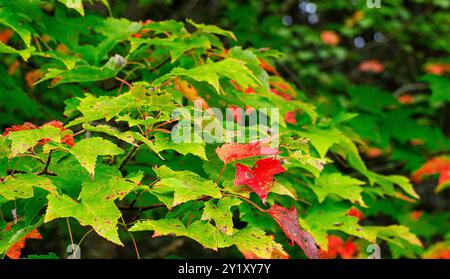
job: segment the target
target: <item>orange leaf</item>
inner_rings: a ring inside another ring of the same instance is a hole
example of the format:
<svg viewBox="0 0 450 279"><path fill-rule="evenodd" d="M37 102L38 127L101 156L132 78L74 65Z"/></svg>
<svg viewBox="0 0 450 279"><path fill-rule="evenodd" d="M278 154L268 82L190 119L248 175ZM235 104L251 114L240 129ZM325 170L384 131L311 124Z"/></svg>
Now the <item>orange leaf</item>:
<svg viewBox="0 0 450 279"><path fill-rule="evenodd" d="M412 175L412 180L417 183L419 183L425 175L426 176L435 174L439 174L439 179L438 184L435 190L437 192L441 191L446 183L450 183L450 158L443 156L439 156L429 160L420 168Z"/></svg>
<svg viewBox="0 0 450 279"><path fill-rule="evenodd" d="M321 41L326 44L328 45L335 46L339 44L340 40L340 36L334 31L322 31L320 35Z"/></svg>
<svg viewBox="0 0 450 279"><path fill-rule="evenodd" d="M398 100L401 104L406 105L412 104L414 100L414 98L411 94L405 93L407 94L404 94L398 97Z"/></svg>
<svg viewBox="0 0 450 279"><path fill-rule="evenodd" d="M372 60L366 60L360 63L360 64L358 67L358 68L361 72L365 72L380 73L384 71L384 67L383 64L381 64L379 60L374 59Z"/></svg>
<svg viewBox="0 0 450 279"><path fill-rule="evenodd" d="M272 73L276 75L280 75L279 74L275 68L265 60L261 58L259 58L259 60L261 68L262 68L267 71L267 72Z"/></svg>
<svg viewBox="0 0 450 279"><path fill-rule="evenodd" d="M14 33L11 29L8 29L0 31L0 41L5 44L7 44L9 41L11 37Z"/></svg>
<svg viewBox="0 0 450 279"><path fill-rule="evenodd" d="M425 71L432 74L438 75L442 75L446 73L446 72L450 72L450 64L437 63L433 63L425 66Z"/></svg>
<svg viewBox="0 0 450 279"><path fill-rule="evenodd" d="M30 233L23 237L18 241L10 248L6 254L9 258L14 259L19 259L21 255L21 250L25 247L25 243L27 239L42 239L42 237L37 229L32 230ZM12 223L8 223L5 229L6 231L10 231L11 227L12 227Z"/></svg>

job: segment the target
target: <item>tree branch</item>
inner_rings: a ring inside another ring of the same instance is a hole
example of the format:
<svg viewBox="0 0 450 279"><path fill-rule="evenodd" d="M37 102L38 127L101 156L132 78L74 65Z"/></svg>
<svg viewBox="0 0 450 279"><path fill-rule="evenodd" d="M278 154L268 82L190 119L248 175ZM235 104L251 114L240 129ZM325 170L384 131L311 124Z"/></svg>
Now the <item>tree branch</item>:
<svg viewBox="0 0 450 279"><path fill-rule="evenodd" d="M123 160L120 165L119 170L119 171L123 171L123 170L125 167L127 163L132 157L133 156L135 151L137 150L138 146L133 146L130 150L126 157Z"/></svg>

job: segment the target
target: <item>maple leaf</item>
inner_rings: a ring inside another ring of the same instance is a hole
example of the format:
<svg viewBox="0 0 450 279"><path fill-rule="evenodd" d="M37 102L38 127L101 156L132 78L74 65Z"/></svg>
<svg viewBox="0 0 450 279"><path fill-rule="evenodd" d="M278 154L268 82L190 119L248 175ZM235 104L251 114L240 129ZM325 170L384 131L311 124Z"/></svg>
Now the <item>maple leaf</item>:
<svg viewBox="0 0 450 279"><path fill-rule="evenodd" d="M11 259L19 259L21 255L21 250L25 247L25 243L27 239L42 239L42 237L37 229L32 230L30 233L23 237L18 241L7 251L6 255ZM12 226L12 223L8 223L5 229L6 231L10 231Z"/></svg>
<svg viewBox="0 0 450 279"><path fill-rule="evenodd" d="M289 254L283 249L282 245L281 245L277 243L273 243L272 250L271 254L270 259L289 259ZM241 249L238 250L243 254L243 255L245 259L262 259L261 257L257 255L253 252L249 250Z"/></svg>
<svg viewBox="0 0 450 279"><path fill-rule="evenodd" d="M278 80L274 81L273 80L269 82L270 88L270 92L281 97L286 100L293 100L294 98L297 94L295 90L290 84L283 80L277 79Z"/></svg>
<svg viewBox="0 0 450 279"><path fill-rule="evenodd" d="M360 64L358 67L359 71L364 72L380 73L384 71L384 66L378 60L374 59L370 60L366 60L360 63Z"/></svg>
<svg viewBox="0 0 450 279"><path fill-rule="evenodd" d="M450 158L443 156L439 156L429 160L420 168L412 175L412 179L415 183L419 183L425 175L426 176L435 174L439 174L439 179L438 184L434 192L438 192L444 189L446 185L450 184Z"/></svg>
<svg viewBox="0 0 450 279"><path fill-rule="evenodd" d="M261 58L259 58L260 66L262 68L268 72L276 75L280 75L279 74L275 68L270 63L265 60Z"/></svg>
<svg viewBox="0 0 450 279"><path fill-rule="evenodd" d="M400 103L404 105L408 105L413 103L415 98L414 97L413 95L407 93L402 95L397 98Z"/></svg>
<svg viewBox="0 0 450 279"><path fill-rule="evenodd" d="M14 125L10 128L6 128L4 134L3 132L3 136L7 136L12 132L22 131L29 130L33 130L40 129L47 126L51 126L59 129L62 135L61 142L73 147L75 144L72 131L65 128L63 123L59 121L54 120L49 122L48 122L39 127L29 122L25 122L24 124L20 125ZM47 138L40 138L37 144L42 145L43 145L51 141L53 139Z"/></svg>
<svg viewBox="0 0 450 279"><path fill-rule="evenodd" d="M423 259L450 259L450 245L446 242L439 242L430 247L422 256Z"/></svg>
<svg viewBox="0 0 450 279"><path fill-rule="evenodd" d="M70 133L68 134L63 135L62 139L61 137L61 142L66 144L71 147L75 146L75 142L72 131L65 128L64 129L64 125L62 122L55 120L53 120L42 125L41 127L46 126L52 126L56 128L60 129L61 132L70 131ZM44 144L50 141L50 139L42 139L40 142L40 144Z"/></svg>
<svg viewBox="0 0 450 279"><path fill-rule="evenodd" d="M262 141L258 141L256 142L247 144L233 143L229 144L225 144L215 150L219 158L226 164L232 161L252 157L267 155L275 155L279 153L279 149L275 148L266 147Z"/></svg>
<svg viewBox="0 0 450 279"><path fill-rule="evenodd" d="M352 207L347 213L347 215L357 217L360 221L364 219L365 216L364 215L360 210L355 207Z"/></svg>
<svg viewBox="0 0 450 279"><path fill-rule="evenodd" d="M33 88L35 83L40 79L43 77L43 73L38 69L36 70L32 70L26 73L25 76L25 80L28 87Z"/></svg>
<svg viewBox="0 0 450 279"><path fill-rule="evenodd" d="M10 132L25 130L30 130L35 129L38 127L32 123L28 122L23 123L25 124L19 125L14 125L8 128L6 128L4 134L3 132L3 136L8 136Z"/></svg>
<svg viewBox="0 0 450 279"><path fill-rule="evenodd" d="M293 99L292 96L289 95L285 93L280 92L278 89L272 88L271 87L270 92L271 92L276 95L281 97L286 100L291 100Z"/></svg>
<svg viewBox="0 0 450 279"><path fill-rule="evenodd" d="M327 251L321 250L320 252L321 258L328 259L333 259L337 257L338 255L343 259L350 259L354 258L354 257L357 252L357 247L354 242L348 240L344 241L341 237L333 235L329 235L328 238L328 247Z"/></svg>
<svg viewBox="0 0 450 279"><path fill-rule="evenodd" d="M0 42L5 43L3 44L7 44L14 33L13 30L9 29L6 29L0 32Z"/></svg>
<svg viewBox="0 0 450 279"><path fill-rule="evenodd" d="M236 81L232 80L229 81L232 83L236 90L237 90L246 94L252 94L257 92L253 89L254 88L248 87L244 90Z"/></svg>
<svg viewBox="0 0 450 279"><path fill-rule="evenodd" d="M321 41L326 44L328 45L335 46L339 44L340 40L340 38L338 34L334 31L322 31L320 35Z"/></svg>
<svg viewBox="0 0 450 279"><path fill-rule="evenodd" d="M297 124L296 115L294 111L291 111L286 113L284 118L285 122L289 123L290 124L295 125Z"/></svg>
<svg viewBox="0 0 450 279"><path fill-rule="evenodd" d="M176 78L174 81L175 89L176 89L185 97L189 100L193 102L194 102L195 106L199 108L200 109L204 108L208 110L209 106L202 96L201 98L198 94L197 90L190 84L186 81Z"/></svg>
<svg viewBox="0 0 450 279"><path fill-rule="evenodd" d="M432 74L438 75L442 75L446 73L446 72L450 72L450 64L438 63L432 63L425 66L425 71Z"/></svg>
<svg viewBox="0 0 450 279"><path fill-rule="evenodd" d="M423 213L423 211L417 210L413 211L410 214L410 218L415 221L417 221L422 217Z"/></svg>
<svg viewBox="0 0 450 279"><path fill-rule="evenodd" d="M279 225L282 229L285 234L289 239L292 246L295 241L304 252L307 257L314 259L319 258L319 251L313 238L309 233L301 229L298 220L298 215L297 210L294 205L291 210L289 210L281 206L274 204L268 211L269 213Z"/></svg>
<svg viewBox="0 0 450 279"><path fill-rule="evenodd" d="M236 173L234 183L236 186L245 185L249 186L262 200L264 204L271 188L273 181L273 176L277 174L281 173L285 171L280 161L272 158L265 158L257 161L254 167L250 169L249 167L241 164L236 164Z"/></svg>
<svg viewBox="0 0 450 279"><path fill-rule="evenodd" d="M372 158L377 158L383 156L383 150L380 149L375 147L369 147L366 151L366 153L367 157Z"/></svg>

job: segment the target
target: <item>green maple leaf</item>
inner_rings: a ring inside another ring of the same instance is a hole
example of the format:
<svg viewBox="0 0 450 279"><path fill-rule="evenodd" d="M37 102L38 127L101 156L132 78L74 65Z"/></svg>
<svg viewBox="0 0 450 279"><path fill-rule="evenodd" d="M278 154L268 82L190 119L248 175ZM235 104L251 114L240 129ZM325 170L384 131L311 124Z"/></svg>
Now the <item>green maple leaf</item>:
<svg viewBox="0 0 450 279"><path fill-rule="evenodd" d="M137 146L135 139L132 133L130 132L124 132L117 130L110 126L101 124L100 125L92 126L89 124L85 123L84 125L83 123L83 128L87 131L102 133L106 134L110 136L115 137L123 141L133 145Z"/></svg>
<svg viewBox="0 0 450 279"><path fill-rule="evenodd" d="M327 196L333 194L341 197L341 198L349 200L353 202L358 202L364 206L364 202L361 196L361 193L363 190L361 186L365 184L365 182L359 180L348 176L345 176L339 173L322 174L317 180L316 178L314 185L311 185L311 188L318 197L319 202L323 202Z"/></svg>
<svg viewBox="0 0 450 279"><path fill-rule="evenodd" d="M177 35L177 36L186 34L187 32L183 23L175 20L170 19L172 20L167 20L151 22L148 23L143 26L143 29L155 32L155 34L161 34L167 32L174 34L172 35Z"/></svg>
<svg viewBox="0 0 450 279"><path fill-rule="evenodd" d="M190 154L197 156L206 161L208 160L205 151L205 146L204 142L200 143L181 143L171 142L170 136L166 136L160 133L154 135L155 139L155 149L159 152L165 150L172 149L183 155Z"/></svg>
<svg viewBox="0 0 450 279"><path fill-rule="evenodd" d="M25 44L28 49L31 45L31 40L32 32L35 33L29 22L31 21L30 17L22 12L19 12L15 9L17 4L12 1L7 1L2 3L2 7L0 7L0 24L5 25L9 27L17 33L21 38Z"/></svg>
<svg viewBox="0 0 450 279"><path fill-rule="evenodd" d="M11 176L7 176L4 181L0 185L0 196L3 196L5 199L10 200L30 198L33 196L33 188L35 187L44 189L53 194L57 194L56 187L52 183L50 179L46 177L33 174L17 174L15 177Z"/></svg>
<svg viewBox="0 0 450 279"><path fill-rule="evenodd" d="M61 3L64 4L67 8L71 9L75 9L80 15L84 16L84 9L82 0L57 0Z"/></svg>
<svg viewBox="0 0 450 279"><path fill-rule="evenodd" d="M433 75L426 75L421 78L421 79L429 83L430 85L432 94L431 95L431 103L433 104L437 104L441 102L450 102L450 89L449 91L450 83L450 79L447 78L443 76Z"/></svg>
<svg viewBox="0 0 450 279"><path fill-rule="evenodd" d="M205 203L203 214L201 218L203 220L214 220L216 227L225 234L230 235L233 233L233 229L232 212L230 211L231 207L241 204L241 200L233 197L223 197L225 198L219 199L217 203L215 201L211 200Z"/></svg>
<svg viewBox="0 0 450 279"><path fill-rule="evenodd" d="M401 248L407 248L403 245L403 241L416 246L423 247L422 243L417 237L417 236L410 232L409 228L404 226L398 225L391 225L389 226L372 226L364 227L365 231L371 234L376 235L376 237L386 241L386 242L391 243Z"/></svg>
<svg viewBox="0 0 450 279"><path fill-rule="evenodd" d="M89 65L82 65L76 66L71 69L63 69L49 68L47 73L35 84L38 84L44 81L51 79L57 79L56 82L51 84L52 87L60 84L77 82L78 83L98 81L108 79L116 76L119 71L125 66L126 62L122 62L119 56L114 56L109 59L102 67L98 67Z"/></svg>
<svg viewBox="0 0 450 279"><path fill-rule="evenodd" d="M154 194L164 203L170 208L179 204L205 196L219 198L222 196L215 182L203 178L195 173L188 171L174 171L165 166L161 166L161 167L154 169L158 176L159 180L150 191Z"/></svg>
<svg viewBox="0 0 450 279"><path fill-rule="evenodd" d="M177 60L185 53L191 50L197 49L201 49L206 50L211 48L211 43L206 35L196 34L180 38L175 37L161 38L141 38L137 39L135 38L131 39L131 47L130 52L133 52L142 46L151 47L149 46L154 46L168 50L171 58L171 64Z"/></svg>
<svg viewBox="0 0 450 279"><path fill-rule="evenodd" d="M118 155L123 153L124 151L111 142L98 137L84 139L76 144L70 151L80 163L87 170L91 176L94 176L97 157L103 155Z"/></svg>
<svg viewBox="0 0 450 279"><path fill-rule="evenodd" d="M268 259L272 258L272 253L275 248L280 251L283 250L281 245L274 241L273 236L266 235L264 231L260 229L255 227L250 227L248 226L234 233L233 238L233 244L242 252L250 252L254 254L258 257L264 259Z"/></svg>
<svg viewBox="0 0 450 279"><path fill-rule="evenodd" d="M191 24L198 30L202 32L209 33L226 36L236 41L237 39L233 33L233 32L225 30L214 25L208 25L195 23L193 20L189 19L186 20L186 21Z"/></svg>
<svg viewBox="0 0 450 279"><path fill-rule="evenodd" d="M275 247L280 249L280 245L274 241L273 237L267 235L260 229L252 227L247 227L240 230L235 230L232 236L225 235L219 230L207 222L200 221L196 221L187 227L182 222L177 219L161 219L159 220L147 220L139 221L130 228L129 231L154 231L153 237L168 235L177 236L184 236L195 240L205 247L215 250L235 245L242 251L251 252L261 258L271 258L272 251Z"/></svg>
<svg viewBox="0 0 450 279"><path fill-rule="evenodd" d="M177 219L161 219L159 220L149 220L139 221L128 230L131 231L154 231L153 237L168 235L177 236L183 236L188 237L198 242L204 247L216 250L219 248L230 246L232 243L227 243L219 231L213 226L210 223L201 221L196 221L187 227L185 227L183 223Z"/></svg>
<svg viewBox="0 0 450 279"><path fill-rule="evenodd" d="M122 199L130 192L138 188L136 184L120 178L112 178L108 180L87 181L83 182L82 190L77 201L66 195L48 195L48 207L45 216L46 223L58 218L72 217L76 219L84 226L89 225L101 236L119 245L123 245L119 238L117 230L118 219L121 217L121 213L114 203L115 199Z"/></svg>
<svg viewBox="0 0 450 279"><path fill-rule="evenodd" d="M397 196L397 192L394 186L396 185L400 187L404 192L416 199L420 199L419 195L417 194L408 178L403 176L397 175L382 175L372 172L368 171L367 176L371 184L377 184L381 186L382 190L382 195Z"/></svg>
<svg viewBox="0 0 450 279"><path fill-rule="evenodd" d="M255 76L247 67L243 61L232 58L228 58L218 62L211 62L189 69L181 68L179 67L175 68L169 73L161 77L154 82L155 86L173 77L182 76L188 77L200 82L208 82L219 94L220 90L219 78L226 77L235 81L243 88L253 87L257 86L260 82Z"/></svg>
<svg viewBox="0 0 450 279"><path fill-rule="evenodd" d="M9 54L17 54L21 56L24 61L28 61L28 60L35 51L35 49L32 45L31 47L19 50L9 46L0 41L0 53Z"/></svg>
<svg viewBox="0 0 450 279"><path fill-rule="evenodd" d="M56 142L60 142L61 138L60 133L60 129L49 125L46 125L38 129L25 130L10 132L7 137L11 142L11 153L8 157L14 157L20 154L24 153L30 148L35 146L40 140L45 139L49 139Z"/></svg>
<svg viewBox="0 0 450 279"><path fill-rule="evenodd" d="M357 237L366 239L371 242L374 242L376 238L376 234L372 231L366 231L363 227L358 224L358 218L347 214L349 209L351 208L351 204L340 202L336 202L329 200L325 200L325 202L318 204L313 204L308 210L305 217L300 221L300 225L305 227L306 230L311 234L322 249L327 249L328 245L327 235L329 231L341 231L347 234L357 236Z"/></svg>

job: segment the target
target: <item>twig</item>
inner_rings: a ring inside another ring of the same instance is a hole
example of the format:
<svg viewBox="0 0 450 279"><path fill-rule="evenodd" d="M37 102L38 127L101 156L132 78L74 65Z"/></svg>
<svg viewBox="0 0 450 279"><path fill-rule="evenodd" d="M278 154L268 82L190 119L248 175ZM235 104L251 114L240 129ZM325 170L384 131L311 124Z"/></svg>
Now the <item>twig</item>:
<svg viewBox="0 0 450 279"><path fill-rule="evenodd" d="M166 206L165 204L152 204L154 205L136 207L128 206L118 206L119 211L120 210L129 211L145 211L163 207L167 207ZM211 199L211 197L209 196L203 196L200 198L196 199L196 201L203 201Z"/></svg>
<svg viewBox="0 0 450 279"><path fill-rule="evenodd" d="M226 162L220 171L217 179L217 185L219 185L220 180L227 166Z"/></svg>
<svg viewBox="0 0 450 279"><path fill-rule="evenodd" d="M407 84L402 86L396 90L394 91L393 95L397 97L406 92L411 91L423 90L428 88L428 84L424 83L410 83L412 84Z"/></svg>
<svg viewBox="0 0 450 279"><path fill-rule="evenodd" d="M73 137L77 136L85 132L85 129L83 129L73 134Z"/></svg>
<svg viewBox="0 0 450 279"><path fill-rule="evenodd" d="M72 252L75 252L75 249L73 237L70 224L69 219L70 218L66 217L66 220L69 234L72 247Z"/></svg>
<svg viewBox="0 0 450 279"><path fill-rule="evenodd" d="M140 259L140 255L139 250L137 246L136 242L132 234L132 233L127 230L125 221L124 220L122 215L121 217L120 217L123 223L125 231L129 234L133 243L134 248L137 258Z"/></svg>
<svg viewBox="0 0 450 279"><path fill-rule="evenodd" d="M164 204L152 204L154 205L144 206L137 207L131 206L118 206L118 209L126 211L143 211L150 210L162 207L166 207L166 205Z"/></svg>
<svg viewBox="0 0 450 279"><path fill-rule="evenodd" d="M46 162L44 167L42 171L40 171L37 175L49 174L48 169L51 162L52 157L54 150L51 150L49 154Z"/></svg>
<svg viewBox="0 0 450 279"><path fill-rule="evenodd" d="M264 213L266 213L269 211L267 210L262 208L255 203L249 199L245 197L235 194L231 193L230 193L224 193L224 195L229 195L234 196L241 199L254 206L255 208Z"/></svg>
<svg viewBox="0 0 450 279"><path fill-rule="evenodd" d="M122 79L118 77L115 77L115 79L121 82L121 83L126 85L130 88L133 86L128 82L127 81Z"/></svg>
<svg viewBox="0 0 450 279"><path fill-rule="evenodd" d="M130 150L126 157L124 159L121 163L119 169L119 171L123 171L123 170L127 163L132 157L133 156L135 151L137 150L138 146L133 146Z"/></svg>

